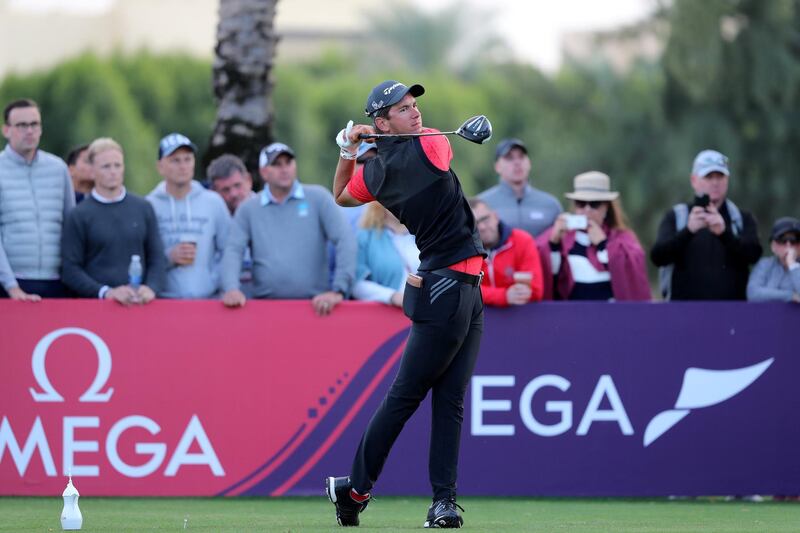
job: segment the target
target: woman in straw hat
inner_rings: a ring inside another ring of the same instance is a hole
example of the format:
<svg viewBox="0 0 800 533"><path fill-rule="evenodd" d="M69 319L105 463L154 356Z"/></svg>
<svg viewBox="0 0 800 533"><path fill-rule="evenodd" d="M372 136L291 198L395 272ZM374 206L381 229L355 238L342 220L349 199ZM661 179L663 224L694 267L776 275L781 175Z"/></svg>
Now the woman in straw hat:
<svg viewBox="0 0 800 533"><path fill-rule="evenodd" d="M596 170L574 176L574 191L564 195L573 201L572 212L561 214L552 227L537 238L543 263L543 275L545 279L553 279L552 283L545 283L545 299L578 300L649 300L651 296L647 275L644 252L635 234L627 226L626 219L619 198L619 192L611 191L609 176Z"/></svg>

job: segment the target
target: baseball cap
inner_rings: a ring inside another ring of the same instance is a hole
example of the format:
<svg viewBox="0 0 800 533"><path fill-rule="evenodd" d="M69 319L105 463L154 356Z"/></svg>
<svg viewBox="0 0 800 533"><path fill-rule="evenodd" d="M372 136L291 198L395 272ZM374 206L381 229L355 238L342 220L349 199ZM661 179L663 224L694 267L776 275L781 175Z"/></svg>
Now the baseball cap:
<svg viewBox="0 0 800 533"><path fill-rule="evenodd" d="M272 165L280 154L287 154L293 158L295 157L293 150L286 144L279 142L274 142L261 150L259 157L259 167L262 168L269 165Z"/></svg>
<svg viewBox="0 0 800 533"><path fill-rule="evenodd" d="M357 151L356 158L357 162L363 162L362 157L367 154L371 150L377 150L377 145L372 142L362 142L359 146Z"/></svg>
<svg viewBox="0 0 800 533"><path fill-rule="evenodd" d="M781 217L774 222L771 232L770 240L774 241L782 235L789 232L796 233L799 238L800 236L800 220L792 217Z"/></svg>
<svg viewBox="0 0 800 533"><path fill-rule="evenodd" d="M728 158L720 152L713 150L703 150L695 158L692 169L692 174L696 176L704 177L713 172L720 172L726 176L730 175Z"/></svg>
<svg viewBox="0 0 800 533"><path fill-rule="evenodd" d="M158 158L159 160L170 155L178 149L182 147L188 147L195 153L197 153L197 147L189 138L179 133L172 133L163 137L159 143Z"/></svg>
<svg viewBox="0 0 800 533"><path fill-rule="evenodd" d="M424 87L418 84L414 84L409 87L402 83L392 80L387 80L374 87L371 92L367 100L365 108L365 112L367 116L371 116L377 111L384 108L390 107L403 99L404 96L408 93L415 97L421 96L425 91Z"/></svg>
<svg viewBox="0 0 800 533"><path fill-rule="evenodd" d="M500 141L497 146L496 151L495 160L505 156L514 148L520 148L527 156L528 151L524 143L520 139L514 138L508 138Z"/></svg>

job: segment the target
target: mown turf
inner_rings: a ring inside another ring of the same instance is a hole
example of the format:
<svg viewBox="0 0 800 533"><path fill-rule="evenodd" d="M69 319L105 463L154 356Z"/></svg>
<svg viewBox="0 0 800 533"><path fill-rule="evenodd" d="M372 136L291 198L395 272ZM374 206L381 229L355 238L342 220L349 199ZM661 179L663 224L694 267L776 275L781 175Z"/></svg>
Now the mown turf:
<svg viewBox="0 0 800 533"><path fill-rule="evenodd" d="M463 498L458 501L466 508L464 527L471 531L497 533L510 532L657 533L740 532L800 532L800 505L796 502L727 502L715 500L674 501L656 500L602 500L495 498ZM185 531L196 532L309 532L344 531L335 524L333 507L325 498L234 498L228 499L184 498L98 498L82 497L79 503L84 517L82 532L114 532ZM27 532L60 531L61 497L38 498L4 497L0 499L0 531ZM421 531L429 500L421 498L400 498L387 497L377 499L363 515L361 530L387 532Z"/></svg>

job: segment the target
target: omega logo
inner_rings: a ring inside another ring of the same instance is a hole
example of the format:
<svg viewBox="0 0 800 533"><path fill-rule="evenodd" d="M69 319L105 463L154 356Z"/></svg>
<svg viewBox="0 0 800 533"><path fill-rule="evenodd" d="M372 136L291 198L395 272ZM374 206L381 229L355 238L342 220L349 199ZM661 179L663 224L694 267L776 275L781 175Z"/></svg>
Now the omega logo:
<svg viewBox="0 0 800 533"><path fill-rule="evenodd" d="M32 368L35 379L43 392L37 392L34 387L28 388L35 402L63 402L64 398L53 387L47 375L45 363L47 352L51 345L58 339L67 335L78 335L88 340L92 345L98 357L98 365L97 372L93 381L89 387L79 398L79 402L108 402L115 389L109 388L106 392L101 392L109 378L112 366L111 352L105 342L96 334L86 329L73 327L67 327L58 329L46 335L38 342L33 351L32 360Z"/></svg>

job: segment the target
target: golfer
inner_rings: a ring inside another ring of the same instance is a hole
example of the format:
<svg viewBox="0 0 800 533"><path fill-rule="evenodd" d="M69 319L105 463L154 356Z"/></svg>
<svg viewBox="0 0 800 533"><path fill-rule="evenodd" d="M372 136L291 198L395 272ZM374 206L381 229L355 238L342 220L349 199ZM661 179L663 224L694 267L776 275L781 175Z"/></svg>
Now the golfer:
<svg viewBox="0 0 800 533"><path fill-rule="evenodd" d="M326 478L326 492L336 507L337 520L341 526L358 526L360 512L367 506L372 488L380 474L392 446L408 420L428 393L432 389L432 420L429 459L429 474L434 496L423 527L460 528L463 522L456 505L456 481L464 396L477 358L483 327L483 304L480 289L482 259L485 254L468 204L455 173L451 168L452 151L447 136L404 137L400 135L437 132L423 127L416 99L425 92L421 85L407 86L396 81L386 81L373 88L366 102L366 113L374 125L353 125L352 121L336 136L341 152L334 179L333 192L338 204L350 207L377 200L405 225L416 238L421 263L418 275L409 274L403 297L403 311L413 322L398 372L388 392L369 423L358 447L349 477ZM390 134L399 136L377 138L378 155L355 172L355 160L361 134Z"/></svg>

